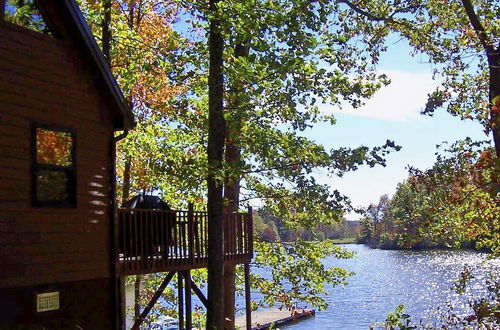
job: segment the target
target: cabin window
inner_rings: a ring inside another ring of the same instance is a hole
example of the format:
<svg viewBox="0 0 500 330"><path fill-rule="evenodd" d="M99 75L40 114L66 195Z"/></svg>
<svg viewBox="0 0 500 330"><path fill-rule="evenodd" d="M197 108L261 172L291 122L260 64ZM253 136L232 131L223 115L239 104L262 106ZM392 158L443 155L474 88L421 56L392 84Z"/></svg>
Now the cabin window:
<svg viewBox="0 0 500 330"><path fill-rule="evenodd" d="M32 188L33 206L76 207L76 201L75 148L75 133L70 130L39 127L33 127L33 169Z"/></svg>
<svg viewBox="0 0 500 330"><path fill-rule="evenodd" d="M3 19L8 22L24 27L31 30L46 34L52 34L49 28L45 22L36 5L33 0L0 0L3 4L3 8L0 8L3 12L2 13Z"/></svg>

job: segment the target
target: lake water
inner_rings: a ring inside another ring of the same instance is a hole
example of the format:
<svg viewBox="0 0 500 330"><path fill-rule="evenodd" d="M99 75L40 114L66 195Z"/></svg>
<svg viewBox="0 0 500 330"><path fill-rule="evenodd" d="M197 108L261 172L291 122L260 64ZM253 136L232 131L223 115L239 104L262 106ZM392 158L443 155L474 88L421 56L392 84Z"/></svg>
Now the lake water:
<svg viewBox="0 0 500 330"><path fill-rule="evenodd" d="M306 329L310 330L323 329L366 329L376 321L384 321L387 314L400 304L404 304L408 313L412 316L412 320L432 321L438 319L440 314L438 308L444 309L449 303L459 310L465 308L467 300L471 296L460 297L451 290L461 271L467 266L475 268L471 289L476 292L481 289L486 274L493 269L500 267L500 260L487 261L484 265L485 254L472 251L429 250L423 251L394 251L371 249L363 245L342 245L356 254L356 258L347 260L339 260L331 257L325 260L325 265L342 267L357 274L348 279L349 285L332 288L331 294L325 297L329 304L329 308L325 311L317 311L316 317L285 327L292 330Z"/></svg>
<svg viewBox="0 0 500 330"><path fill-rule="evenodd" d="M324 260L325 265L344 268L356 274L348 279L349 285L331 288L331 294L325 297L329 304L328 310L316 312L316 317L285 327L291 330L312 330L335 329L349 330L368 329L371 324L384 321L388 312L393 311L399 304L404 304L413 321L423 320L431 322L440 318L439 308L446 309L447 304L451 304L458 310L465 308L471 295L458 296L451 288L466 265L473 269L474 278L470 288L476 293L484 289L484 280L488 272L500 270L500 260L494 260L483 263L486 258L485 254L467 250L454 251L450 250L398 251L371 249L363 245L341 245L357 254L353 259L341 260L332 257ZM127 304L130 308L133 303L133 286L127 286ZM202 304L193 295L194 306ZM239 308L245 303L240 296L238 300ZM253 299L258 298L259 294L253 293Z"/></svg>

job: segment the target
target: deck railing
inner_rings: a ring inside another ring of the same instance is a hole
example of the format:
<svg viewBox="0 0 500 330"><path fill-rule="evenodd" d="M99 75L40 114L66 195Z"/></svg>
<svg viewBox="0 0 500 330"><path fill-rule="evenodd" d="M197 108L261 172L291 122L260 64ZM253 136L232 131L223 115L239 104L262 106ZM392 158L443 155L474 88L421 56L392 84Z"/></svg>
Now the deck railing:
<svg viewBox="0 0 500 330"><path fill-rule="evenodd" d="M118 214L118 248L117 265L121 274L126 275L176 270L183 270L206 267L208 259L207 247L208 243L208 213L192 210L186 211L133 209L119 209ZM224 214L224 257L227 262L238 263L250 262L253 254L252 216L250 211L249 213Z"/></svg>

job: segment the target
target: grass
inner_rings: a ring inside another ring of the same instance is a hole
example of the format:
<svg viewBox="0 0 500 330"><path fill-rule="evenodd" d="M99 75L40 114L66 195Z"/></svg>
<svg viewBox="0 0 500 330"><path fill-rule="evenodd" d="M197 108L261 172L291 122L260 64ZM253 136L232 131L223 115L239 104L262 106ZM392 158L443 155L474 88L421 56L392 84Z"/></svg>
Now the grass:
<svg viewBox="0 0 500 330"><path fill-rule="evenodd" d="M347 238L333 239L329 239L335 244L356 244L358 243L358 239L355 237L345 237ZM296 244L292 241L280 241L279 243L283 244L284 245L292 245ZM311 241L309 242L313 242L315 241Z"/></svg>
<svg viewBox="0 0 500 330"><path fill-rule="evenodd" d="M338 244L356 244L358 242L356 237L345 237L347 238L333 239L332 238L333 243Z"/></svg>

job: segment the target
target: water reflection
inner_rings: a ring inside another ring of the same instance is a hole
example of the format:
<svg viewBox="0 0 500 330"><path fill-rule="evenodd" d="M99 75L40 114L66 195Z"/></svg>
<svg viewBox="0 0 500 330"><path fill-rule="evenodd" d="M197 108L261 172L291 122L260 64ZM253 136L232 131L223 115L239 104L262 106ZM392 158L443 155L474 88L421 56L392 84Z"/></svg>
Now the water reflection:
<svg viewBox="0 0 500 330"><path fill-rule="evenodd" d="M442 250L420 251L387 251L370 249L363 245L345 245L348 249L356 252L357 256L350 260L337 260L331 257L324 262L329 266L340 266L356 273L349 281L349 286L333 288L330 295L326 298L329 303L329 310L318 312L315 318L287 327L294 330L303 329L368 329L369 325L376 321L384 321L387 314L400 304L404 304L408 313L412 316L412 320L422 319L431 322L439 318L440 309L446 309L447 304L452 305L458 311L463 310L471 293L460 297L451 290L460 272L467 266L475 269L471 288L477 292L481 289L486 275L490 270L500 267L500 260L487 261L483 264L486 255L473 251L456 251Z"/></svg>

